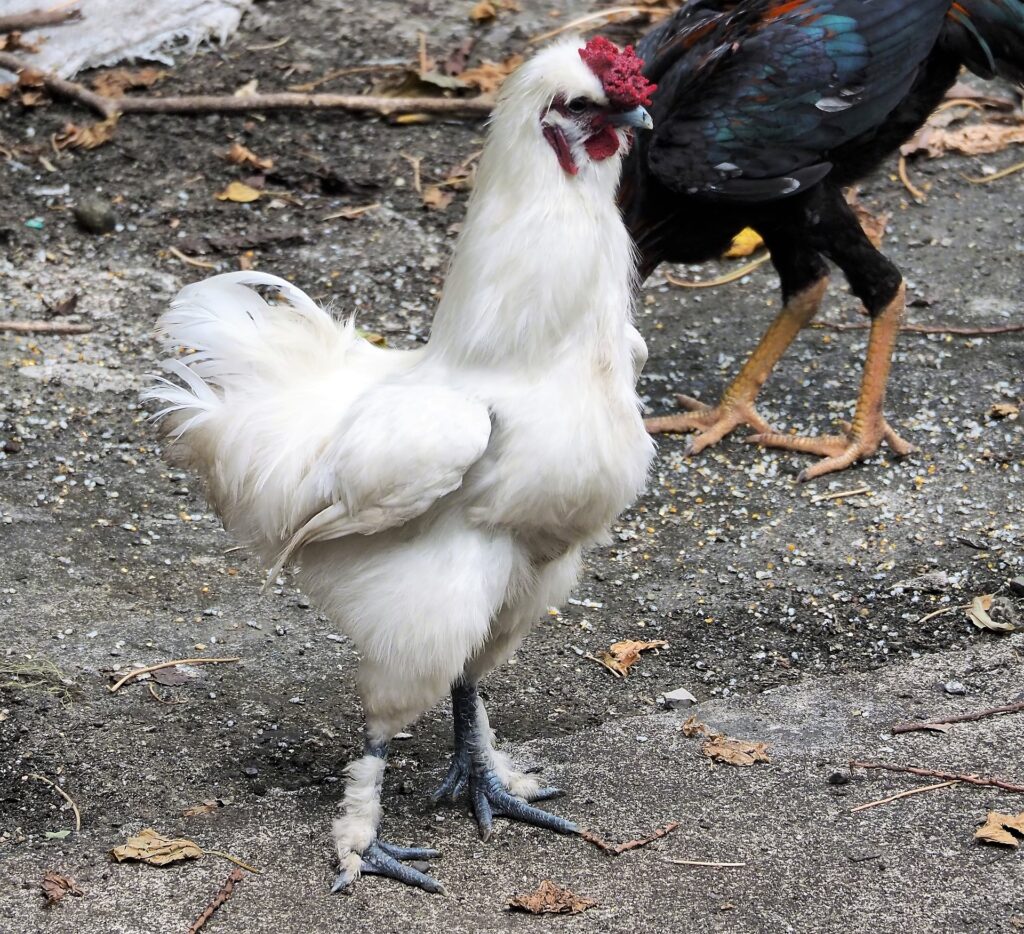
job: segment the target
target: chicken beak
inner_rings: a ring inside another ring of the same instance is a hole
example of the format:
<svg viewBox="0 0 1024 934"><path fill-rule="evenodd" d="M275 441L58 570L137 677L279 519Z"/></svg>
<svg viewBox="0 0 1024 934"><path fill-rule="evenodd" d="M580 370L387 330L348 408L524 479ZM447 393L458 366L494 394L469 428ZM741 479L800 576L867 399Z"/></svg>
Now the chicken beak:
<svg viewBox="0 0 1024 934"><path fill-rule="evenodd" d="M637 106L636 108L615 114L611 116L610 121L617 126L626 126L641 129L652 130L654 125L650 114L644 106Z"/></svg>

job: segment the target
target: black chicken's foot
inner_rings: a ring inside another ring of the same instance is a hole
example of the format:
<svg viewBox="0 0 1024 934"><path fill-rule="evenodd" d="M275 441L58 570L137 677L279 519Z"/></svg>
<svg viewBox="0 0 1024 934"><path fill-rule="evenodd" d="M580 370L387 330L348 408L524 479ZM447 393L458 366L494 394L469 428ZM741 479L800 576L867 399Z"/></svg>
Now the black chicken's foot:
<svg viewBox="0 0 1024 934"><path fill-rule="evenodd" d="M445 889L441 883L425 873L404 864L402 860L426 860L438 857L440 852L431 848L395 846L375 838L361 854L361 862L359 874L384 876L424 890L431 893L444 893ZM342 868L331 888L331 893L339 893L349 888L359 877Z"/></svg>

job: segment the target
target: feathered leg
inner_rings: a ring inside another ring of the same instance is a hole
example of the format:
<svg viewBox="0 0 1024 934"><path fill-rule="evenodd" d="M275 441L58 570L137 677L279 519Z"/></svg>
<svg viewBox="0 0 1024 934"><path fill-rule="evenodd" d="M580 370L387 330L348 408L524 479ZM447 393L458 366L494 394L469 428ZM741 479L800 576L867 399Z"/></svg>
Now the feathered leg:
<svg viewBox="0 0 1024 934"><path fill-rule="evenodd" d="M764 435L773 434L773 429L756 411L754 401L770 373L801 330L812 320L819 308L828 282L824 275L789 298L717 405L709 406L687 395L677 394L678 401L690 411L684 414L657 417L644 420L650 433L697 431L686 447L687 456L694 455L719 441L739 426L748 425Z"/></svg>
<svg viewBox="0 0 1024 934"><path fill-rule="evenodd" d="M532 806L529 802L548 800L562 794L557 788L541 787L534 777L514 770L507 756L494 748L492 731L475 683L460 678L451 688L455 734L455 748L450 766L442 783L432 796L435 801L445 798L455 799L467 788L470 802L482 839L487 840L492 833L494 815L502 816L566 834L577 833L579 829L575 823Z"/></svg>
<svg viewBox="0 0 1024 934"><path fill-rule="evenodd" d="M334 821L333 833L339 856L340 870L332 887L332 894L346 890L363 874L382 875L433 893L444 893L444 888L438 881L414 868L404 864L402 860L425 860L440 856L437 850L418 847L400 847L389 844L377 838L377 828L382 814L380 795L389 744L367 740L364 756L349 766L342 816Z"/></svg>

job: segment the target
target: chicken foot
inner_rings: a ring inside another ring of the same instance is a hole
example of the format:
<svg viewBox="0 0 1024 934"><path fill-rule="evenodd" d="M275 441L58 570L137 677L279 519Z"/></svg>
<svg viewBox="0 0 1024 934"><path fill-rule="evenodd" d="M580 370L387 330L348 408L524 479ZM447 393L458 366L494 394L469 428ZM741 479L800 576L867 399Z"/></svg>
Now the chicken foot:
<svg viewBox="0 0 1024 934"><path fill-rule="evenodd" d="M437 850L421 847L401 847L384 842L377 837L377 825L381 817L380 795L388 748L387 744L367 741L364 756L349 767L349 780L345 793L343 815L335 821L333 831L339 855L340 870L331 888L333 894L349 889L361 875L382 875L433 893L444 893L445 889L437 880L413 867L405 865L404 860L428 860L440 855Z"/></svg>
<svg viewBox="0 0 1024 934"><path fill-rule="evenodd" d="M828 283L827 277L823 277L791 297L770 326L734 380L726 389L717 405L709 406L688 396L678 394L677 399L690 412L647 419L645 425L650 433L697 431L686 447L686 455L691 456L718 442L739 426L748 425L762 436L775 436L773 429L756 411L754 401L770 373L801 330L812 320L819 308Z"/></svg>
<svg viewBox="0 0 1024 934"><path fill-rule="evenodd" d="M503 816L561 833L570 834L579 833L579 827L575 823L533 806L529 802L544 801L561 795L560 789L541 786L535 777L514 770L506 756L493 747L493 736L485 710L479 698L476 685L460 679L452 688L455 747L448 773L432 797L435 802L445 798L453 800L467 790L472 810L482 839L486 841L491 836L494 816Z"/></svg>
<svg viewBox="0 0 1024 934"><path fill-rule="evenodd" d="M897 456L906 456L917 449L900 437L887 422L883 413L886 386L891 365L891 359L905 307L905 285L901 284L895 296L872 321L867 352L859 395L852 423L842 423L843 435L834 436L809 437L768 432L752 435L747 441L769 447L820 455L823 459L801 473L798 479L802 482L842 469L877 452L884 440Z"/></svg>

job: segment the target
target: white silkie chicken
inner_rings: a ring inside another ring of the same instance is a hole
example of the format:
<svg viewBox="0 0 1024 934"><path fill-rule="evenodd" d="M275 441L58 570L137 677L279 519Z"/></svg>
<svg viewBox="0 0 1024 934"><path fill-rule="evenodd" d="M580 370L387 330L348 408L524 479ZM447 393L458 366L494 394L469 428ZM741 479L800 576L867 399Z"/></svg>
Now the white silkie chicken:
<svg viewBox="0 0 1024 934"><path fill-rule="evenodd" d="M349 635L362 655L358 683L366 719L365 754L349 766L342 813L332 827L341 867L334 889L345 889L363 873L383 874L434 892L443 890L437 880L401 862L436 855L431 849L396 847L379 839L380 792L389 740L451 690L455 723L455 753L437 798L467 793L485 839L496 813L569 834L577 825L527 803L553 796L496 750L476 683L511 654L547 607L562 601L578 579L581 549L606 537L611 522L643 489L652 451L634 388L647 348L631 322L634 253L614 200L622 158L634 128L651 126L644 105L651 90L633 53L599 39L558 43L535 56L506 81L495 110L473 193L428 344L411 352L375 348L283 279L256 271L220 275L182 289L158 323L167 350L192 349L163 363L180 383L162 378L144 394L158 403L177 458L198 470L227 529L254 549L275 573L295 561L297 580L324 613Z"/></svg>

